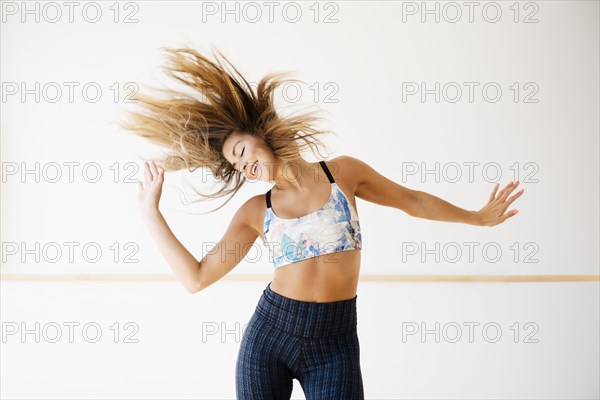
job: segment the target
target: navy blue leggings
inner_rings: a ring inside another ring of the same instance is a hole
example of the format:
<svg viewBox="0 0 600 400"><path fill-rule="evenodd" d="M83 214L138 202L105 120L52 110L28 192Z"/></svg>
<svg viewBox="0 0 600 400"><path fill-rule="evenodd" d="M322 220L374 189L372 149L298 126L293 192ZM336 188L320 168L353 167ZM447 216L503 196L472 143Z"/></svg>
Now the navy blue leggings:
<svg viewBox="0 0 600 400"><path fill-rule="evenodd" d="M331 302L308 302L295 300L281 295L271 290L269 282L260 298L255 311L244 331L236 364L236 394L238 400L290 400L293 387L293 379L298 379L307 400L363 400L364 396L360 362L360 354L357 330L356 295L353 299Z"/></svg>

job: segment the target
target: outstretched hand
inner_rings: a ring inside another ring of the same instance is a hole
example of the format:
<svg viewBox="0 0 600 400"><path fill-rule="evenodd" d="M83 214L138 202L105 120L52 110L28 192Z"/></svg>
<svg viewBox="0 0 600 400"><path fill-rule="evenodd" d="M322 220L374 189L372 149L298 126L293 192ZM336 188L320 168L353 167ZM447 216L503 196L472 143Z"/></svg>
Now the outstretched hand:
<svg viewBox="0 0 600 400"><path fill-rule="evenodd" d="M499 184L496 184L491 194L488 202L481 210L477 211L477 215L482 226L494 226L503 222L507 219L517 214L518 210L511 210L505 213L510 204L522 195L525 189L522 189L514 195L507 199L508 195L515 190L519 183L518 179L515 183L511 182L496 196L496 194Z"/></svg>
<svg viewBox="0 0 600 400"><path fill-rule="evenodd" d="M144 182L138 181L138 186L139 190L137 199L141 211L158 210L159 203L162 192L162 188L164 180L164 169L158 169L154 161L146 162L144 164L145 175L144 176Z"/></svg>

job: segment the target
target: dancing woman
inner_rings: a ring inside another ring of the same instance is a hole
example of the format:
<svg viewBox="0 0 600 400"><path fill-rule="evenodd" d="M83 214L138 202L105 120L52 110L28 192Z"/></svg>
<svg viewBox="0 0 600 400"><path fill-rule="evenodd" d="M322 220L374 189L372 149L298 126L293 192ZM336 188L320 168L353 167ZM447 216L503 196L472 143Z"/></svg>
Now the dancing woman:
<svg viewBox="0 0 600 400"><path fill-rule="evenodd" d="M414 217L484 226L496 226L517 213L513 210L506 212L510 204L522 194L523 190L509 197L519 184L512 182L499 192L496 184L486 205L478 211L464 210L430 194L404 187L384 177L360 159L344 155L328 160L308 162L300 155L305 149L318 150L320 131L313 126L318 117L308 114L282 117L275 109L273 95L284 74L268 74L260 81L255 90L219 51L212 61L191 48L167 49L171 63L167 70L170 76L185 84L194 94L170 91L167 99L152 98L138 93L135 98L147 112L132 112L130 121L121 125L132 132L170 150L163 160L145 162L144 182L139 183L139 206L146 224L165 259L182 285L191 293L197 293L221 279L241 261L258 238L262 239L274 269L273 279L266 287L244 332L236 364L236 392L238 399L290 399L295 378L299 381L307 399L364 399L357 331L356 292L360 268L362 241L356 197L380 205L397 208ZM220 241L199 262L175 237L158 209L165 171L206 167L223 186L208 199L234 194L248 181L263 181L273 184L267 192L247 199L235 213Z"/></svg>

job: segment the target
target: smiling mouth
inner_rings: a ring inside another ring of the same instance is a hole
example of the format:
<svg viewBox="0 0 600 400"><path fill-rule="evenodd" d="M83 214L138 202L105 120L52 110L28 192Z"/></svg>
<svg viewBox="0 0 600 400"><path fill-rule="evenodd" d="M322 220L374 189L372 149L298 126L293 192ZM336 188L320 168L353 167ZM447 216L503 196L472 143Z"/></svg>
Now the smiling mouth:
<svg viewBox="0 0 600 400"><path fill-rule="evenodd" d="M258 161L256 161L252 163L248 169L250 173L252 176L256 176L256 174L258 167Z"/></svg>

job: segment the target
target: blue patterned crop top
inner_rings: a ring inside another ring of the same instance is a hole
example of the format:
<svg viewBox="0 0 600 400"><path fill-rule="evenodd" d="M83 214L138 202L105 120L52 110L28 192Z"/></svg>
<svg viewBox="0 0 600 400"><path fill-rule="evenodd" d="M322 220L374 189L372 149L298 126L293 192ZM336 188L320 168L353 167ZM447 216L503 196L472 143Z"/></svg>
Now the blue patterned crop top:
<svg viewBox="0 0 600 400"><path fill-rule="evenodd" d="M301 217L289 219L280 218L273 211L271 204L271 189L266 194L267 207L264 222L264 243L268 247L271 259L275 268L318 256L347 250L362 249L362 240L358 215L355 209L333 178L324 161L319 161L321 166L325 172L331 184L331 193L327 202L318 210Z"/></svg>

